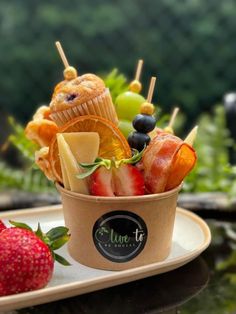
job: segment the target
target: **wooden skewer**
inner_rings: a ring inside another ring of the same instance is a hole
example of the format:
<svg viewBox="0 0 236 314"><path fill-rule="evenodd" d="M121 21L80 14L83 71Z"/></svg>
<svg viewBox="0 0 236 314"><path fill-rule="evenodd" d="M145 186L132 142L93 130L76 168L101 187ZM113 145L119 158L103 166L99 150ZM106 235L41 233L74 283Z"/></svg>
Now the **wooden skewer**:
<svg viewBox="0 0 236 314"><path fill-rule="evenodd" d="M174 123L177 115L179 111L179 108L177 107L175 107L170 119L168 126L169 128L173 128Z"/></svg>
<svg viewBox="0 0 236 314"><path fill-rule="evenodd" d="M135 80L139 81L140 79L140 77L142 69L143 63L143 59L140 59L138 62L138 63L135 76Z"/></svg>
<svg viewBox="0 0 236 314"><path fill-rule="evenodd" d="M152 99L155 86L156 81L156 77L152 77L150 83L148 92L147 101L147 102L151 103Z"/></svg>
<svg viewBox="0 0 236 314"><path fill-rule="evenodd" d="M58 41L56 41L55 44L58 50L60 56L62 60L65 67L65 68L69 67L69 65L68 61L66 57L63 49L60 42Z"/></svg>
<svg viewBox="0 0 236 314"><path fill-rule="evenodd" d="M190 145L191 146L193 146L193 144L196 138L198 130L198 126L195 126L189 133L186 137L184 141L186 143Z"/></svg>

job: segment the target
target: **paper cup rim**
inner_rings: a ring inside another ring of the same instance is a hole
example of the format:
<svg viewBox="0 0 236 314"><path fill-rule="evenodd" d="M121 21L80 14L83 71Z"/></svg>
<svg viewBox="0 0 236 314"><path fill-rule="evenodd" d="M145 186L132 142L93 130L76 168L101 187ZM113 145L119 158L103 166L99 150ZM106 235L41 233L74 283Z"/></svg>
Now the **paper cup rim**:
<svg viewBox="0 0 236 314"><path fill-rule="evenodd" d="M97 196L82 194L68 190L63 187L57 182L55 184L57 189L60 193L68 196L69 197L86 201L96 203L115 203L119 202L123 203L136 202L147 202L164 199L169 198L169 197L178 193L182 187L183 183L180 184L180 185L173 189L165 192L160 193L143 195L135 196L121 196L117 197L117 196L113 197L103 196Z"/></svg>

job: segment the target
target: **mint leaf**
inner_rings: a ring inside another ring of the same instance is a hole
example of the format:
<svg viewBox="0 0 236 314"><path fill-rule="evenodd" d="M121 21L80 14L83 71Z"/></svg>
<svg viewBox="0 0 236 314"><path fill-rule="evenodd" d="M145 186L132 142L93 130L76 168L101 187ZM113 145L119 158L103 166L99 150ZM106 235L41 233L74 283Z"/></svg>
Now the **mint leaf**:
<svg viewBox="0 0 236 314"><path fill-rule="evenodd" d="M90 167L90 168L88 167L87 166L88 170L80 174L79 174L75 176L79 179L83 179L89 176L94 172L96 171L96 169L100 167L100 164L96 164L96 165Z"/></svg>

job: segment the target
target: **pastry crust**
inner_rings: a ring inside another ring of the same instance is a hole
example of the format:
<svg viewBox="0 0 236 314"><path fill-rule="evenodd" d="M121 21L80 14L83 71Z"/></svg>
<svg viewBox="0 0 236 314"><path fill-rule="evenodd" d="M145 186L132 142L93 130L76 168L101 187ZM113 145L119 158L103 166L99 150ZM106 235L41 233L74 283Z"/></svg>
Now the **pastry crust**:
<svg viewBox="0 0 236 314"><path fill-rule="evenodd" d="M97 76L93 74L86 74L69 81L64 81L58 84L55 88L53 96L50 105L50 109L52 113L59 112L71 108L75 106L81 105L101 95L105 90L105 85L103 81Z"/></svg>
<svg viewBox="0 0 236 314"><path fill-rule="evenodd" d="M41 149L35 152L35 162L38 166L44 173L47 178L52 181L55 181L56 179L53 173L49 159L49 147L42 147Z"/></svg>
<svg viewBox="0 0 236 314"><path fill-rule="evenodd" d="M37 109L37 110L33 117L33 120L28 123L25 129L25 134L28 139L33 141L39 145L40 147L49 146L53 137L58 131L58 127L55 122L52 121L49 116L51 112L49 107L47 106L42 106Z"/></svg>

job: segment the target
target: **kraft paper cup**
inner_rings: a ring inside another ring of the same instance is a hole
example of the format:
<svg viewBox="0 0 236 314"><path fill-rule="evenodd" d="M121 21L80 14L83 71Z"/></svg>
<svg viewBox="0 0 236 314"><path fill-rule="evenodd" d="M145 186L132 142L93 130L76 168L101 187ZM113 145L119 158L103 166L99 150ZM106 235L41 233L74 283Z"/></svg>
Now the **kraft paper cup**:
<svg viewBox="0 0 236 314"><path fill-rule="evenodd" d="M71 237L68 244L69 254L77 261L87 266L100 269L111 270L123 270L156 262L163 261L170 253L177 201L178 193L181 186L167 192L142 196L118 197L99 197L81 194L69 191L57 184L57 188L61 194L62 200L65 223L71 233Z"/></svg>

